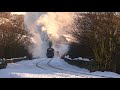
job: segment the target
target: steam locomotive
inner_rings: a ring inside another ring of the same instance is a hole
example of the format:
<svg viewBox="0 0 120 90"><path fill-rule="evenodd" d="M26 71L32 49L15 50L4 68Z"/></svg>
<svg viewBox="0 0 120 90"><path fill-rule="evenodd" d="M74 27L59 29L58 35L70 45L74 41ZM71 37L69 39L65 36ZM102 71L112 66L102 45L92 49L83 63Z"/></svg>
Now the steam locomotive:
<svg viewBox="0 0 120 90"><path fill-rule="evenodd" d="M49 58L53 58L54 56L54 49L52 48L48 48L47 51L47 57Z"/></svg>
<svg viewBox="0 0 120 90"><path fill-rule="evenodd" d="M49 49L48 47L46 56L49 58L53 58L54 56L54 49L52 47L52 42L49 42Z"/></svg>

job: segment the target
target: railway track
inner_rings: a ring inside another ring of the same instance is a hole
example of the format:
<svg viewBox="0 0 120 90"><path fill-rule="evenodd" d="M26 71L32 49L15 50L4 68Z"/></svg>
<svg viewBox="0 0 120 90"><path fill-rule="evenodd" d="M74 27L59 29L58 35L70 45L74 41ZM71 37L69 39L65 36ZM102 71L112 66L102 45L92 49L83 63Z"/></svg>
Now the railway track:
<svg viewBox="0 0 120 90"><path fill-rule="evenodd" d="M53 67L51 68L55 68L61 70L70 72L80 74L89 75L101 77L106 78L112 78L114 77L110 77L101 75L90 74L92 73L79 72L70 70L68 70L58 67L56 67L50 64L50 63L52 60L52 59L48 62L48 66Z"/></svg>
<svg viewBox="0 0 120 90"><path fill-rule="evenodd" d="M36 63L36 67L40 68L41 69L47 70L47 69L39 65L39 63L43 62L44 61L48 59L45 59Z"/></svg>
<svg viewBox="0 0 120 90"><path fill-rule="evenodd" d="M50 64L53 59L52 57L50 60L46 59L41 61L36 64L37 67L45 70L49 70L59 73L57 72L61 73L65 72L64 73L73 75L77 76L86 77L83 75L91 76L91 77L95 76L103 78L113 78L111 77L107 77L99 75L96 75L84 73L74 71L68 70L58 67L56 67ZM49 61L46 63L46 67L40 66L40 63L44 61ZM64 76L62 75L57 75L60 76ZM67 77L67 76L66 75L66 77Z"/></svg>
<svg viewBox="0 0 120 90"><path fill-rule="evenodd" d="M79 75L83 77L85 76L83 75L88 75L89 77L89 75L94 76L106 78L113 78L111 77L107 77L99 75L95 75L82 72L79 72L68 70L58 67L56 67L50 64L50 63L52 60L52 59L47 63L48 65L48 66L62 71L67 72L71 74L76 74L78 77ZM82 74L82 75L81 75L81 74Z"/></svg>
<svg viewBox="0 0 120 90"><path fill-rule="evenodd" d="M55 59L51 58L46 58L48 59L44 59L39 61L35 64L37 68L39 68L43 70L46 70L53 71L54 74L54 72L56 73L52 76L56 78L56 76L64 77L68 78L72 76L73 76L77 77L75 76L80 77L78 76L85 78L88 76L88 77L93 78L95 77L100 78L112 78L114 77L109 77L100 75L96 75L91 73L82 72L71 70L70 71L68 67L68 69L58 66L54 66L54 64L52 64L52 61ZM14 75L10 74L10 77L13 78L14 78Z"/></svg>
<svg viewBox="0 0 120 90"><path fill-rule="evenodd" d="M48 59L45 59L36 63L36 67L40 68L40 69L43 69L43 70L51 70L51 71L56 72L58 73L58 70L56 71L56 70L53 70L53 68L52 69L49 66L48 62L50 62L53 58L52 58L46 63L46 66L45 63L44 64L45 66L43 67L43 66L40 66L40 63L42 63L43 61L47 61ZM57 74L57 76L60 76L60 77L62 76L62 77L64 76L64 77L68 77L68 75L60 75L60 74ZM56 74L55 75L56 75ZM54 76L53 77L54 77Z"/></svg>

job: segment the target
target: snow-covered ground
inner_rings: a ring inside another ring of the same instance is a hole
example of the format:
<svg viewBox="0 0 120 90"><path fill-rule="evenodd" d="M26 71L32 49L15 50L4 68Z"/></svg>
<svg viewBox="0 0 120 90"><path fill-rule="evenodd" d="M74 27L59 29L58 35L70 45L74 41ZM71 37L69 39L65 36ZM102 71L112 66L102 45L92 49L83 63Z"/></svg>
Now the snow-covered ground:
<svg viewBox="0 0 120 90"><path fill-rule="evenodd" d="M21 61L16 63L12 63L8 64L7 68L5 69L0 69L0 78L108 78L106 77L111 78L109 77L114 78L120 78L120 75L112 72L99 72L99 71L92 73L89 72L89 70L82 68L81 68L67 64L63 59L57 58L49 59L45 58L41 58L39 59L29 60Z"/></svg>

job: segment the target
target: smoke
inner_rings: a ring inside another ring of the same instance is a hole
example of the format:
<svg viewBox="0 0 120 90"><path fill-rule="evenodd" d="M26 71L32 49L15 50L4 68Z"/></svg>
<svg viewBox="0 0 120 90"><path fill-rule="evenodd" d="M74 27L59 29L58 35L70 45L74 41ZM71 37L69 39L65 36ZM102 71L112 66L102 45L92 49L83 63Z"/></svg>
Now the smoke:
<svg viewBox="0 0 120 90"><path fill-rule="evenodd" d="M60 56L60 57L64 55L69 50L69 46L67 38L65 37L66 35L66 31L70 30L68 28L70 24L71 22L72 24L72 19L74 15L74 13L72 12L27 12L25 15L24 22L27 27L29 33L32 34L31 39L34 44L33 48L30 48L31 53L32 51L33 57L46 57L47 48L49 47L49 41L52 41L53 46L51 47L54 48L55 52L55 57ZM58 54L57 52L59 52L59 56Z"/></svg>

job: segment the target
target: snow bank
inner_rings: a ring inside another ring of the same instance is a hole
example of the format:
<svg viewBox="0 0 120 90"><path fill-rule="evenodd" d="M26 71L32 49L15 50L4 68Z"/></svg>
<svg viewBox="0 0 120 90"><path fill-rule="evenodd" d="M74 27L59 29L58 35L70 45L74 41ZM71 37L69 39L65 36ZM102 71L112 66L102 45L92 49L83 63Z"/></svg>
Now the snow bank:
<svg viewBox="0 0 120 90"><path fill-rule="evenodd" d="M80 57L72 59L68 56L70 55L65 56L66 59L73 60L78 60L87 61L91 61L89 59Z"/></svg>

